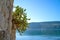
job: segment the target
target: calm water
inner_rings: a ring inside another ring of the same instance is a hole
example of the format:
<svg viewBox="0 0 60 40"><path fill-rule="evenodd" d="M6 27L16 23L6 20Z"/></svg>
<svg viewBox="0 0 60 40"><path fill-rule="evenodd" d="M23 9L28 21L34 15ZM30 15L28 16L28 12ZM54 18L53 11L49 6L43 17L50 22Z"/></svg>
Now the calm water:
<svg viewBox="0 0 60 40"><path fill-rule="evenodd" d="M60 40L60 30L56 30L52 31L54 30L49 30L41 32L40 30L27 30L21 37L17 31L16 34L16 40ZM29 35L29 33L30 33L30 34Z"/></svg>
<svg viewBox="0 0 60 40"><path fill-rule="evenodd" d="M60 40L60 37L50 36L43 36L39 35L41 36L17 36L16 40Z"/></svg>

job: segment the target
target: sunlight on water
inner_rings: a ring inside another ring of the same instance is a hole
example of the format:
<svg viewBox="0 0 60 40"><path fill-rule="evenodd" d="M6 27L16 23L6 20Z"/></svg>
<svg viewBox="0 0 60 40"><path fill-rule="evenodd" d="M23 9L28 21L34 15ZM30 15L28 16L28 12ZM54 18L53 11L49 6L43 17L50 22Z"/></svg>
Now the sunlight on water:
<svg viewBox="0 0 60 40"><path fill-rule="evenodd" d="M20 36L19 33L16 33L16 40L60 40L60 36L55 36L43 35L38 35L36 36L37 35L32 36L34 35L28 36L23 36L25 35Z"/></svg>

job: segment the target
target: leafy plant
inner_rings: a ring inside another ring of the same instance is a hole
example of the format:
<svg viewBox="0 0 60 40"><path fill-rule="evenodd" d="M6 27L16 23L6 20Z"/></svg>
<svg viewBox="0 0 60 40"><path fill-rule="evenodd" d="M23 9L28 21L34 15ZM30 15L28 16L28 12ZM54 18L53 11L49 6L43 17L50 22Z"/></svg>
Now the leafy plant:
<svg viewBox="0 0 60 40"><path fill-rule="evenodd" d="M14 7L17 9L12 13L12 26L13 24L12 29L17 29L19 33L23 33L28 27L28 23L29 24L27 20L31 20L27 18L27 14L25 13L26 9L22 9L24 8L18 6Z"/></svg>

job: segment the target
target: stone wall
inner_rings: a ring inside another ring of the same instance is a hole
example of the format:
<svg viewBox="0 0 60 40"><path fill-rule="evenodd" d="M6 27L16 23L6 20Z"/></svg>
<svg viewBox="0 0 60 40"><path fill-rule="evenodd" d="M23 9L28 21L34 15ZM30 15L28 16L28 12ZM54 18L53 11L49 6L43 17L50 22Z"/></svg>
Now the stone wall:
<svg viewBox="0 0 60 40"><path fill-rule="evenodd" d="M11 27L12 27L12 9L13 9L13 0L0 0L0 38L1 40L13 40L11 39ZM3 34L3 33L5 33ZM3 37L3 36L5 36ZM3 31L4 31L4 32ZM3 38L3 39L2 39Z"/></svg>
<svg viewBox="0 0 60 40"><path fill-rule="evenodd" d="M0 31L0 40L4 40L4 31Z"/></svg>

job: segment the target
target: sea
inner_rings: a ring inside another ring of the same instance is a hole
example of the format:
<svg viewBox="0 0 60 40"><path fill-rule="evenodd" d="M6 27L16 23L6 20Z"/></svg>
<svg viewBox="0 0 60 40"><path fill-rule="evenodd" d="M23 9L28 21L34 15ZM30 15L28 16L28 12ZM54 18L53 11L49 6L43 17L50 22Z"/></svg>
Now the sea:
<svg viewBox="0 0 60 40"><path fill-rule="evenodd" d="M49 30L45 32L43 31L42 33L40 30L36 30L28 31L28 30L25 32L21 35L20 36L19 32L16 32L16 40L60 40L60 30ZM30 34L29 35L29 33L30 33Z"/></svg>

